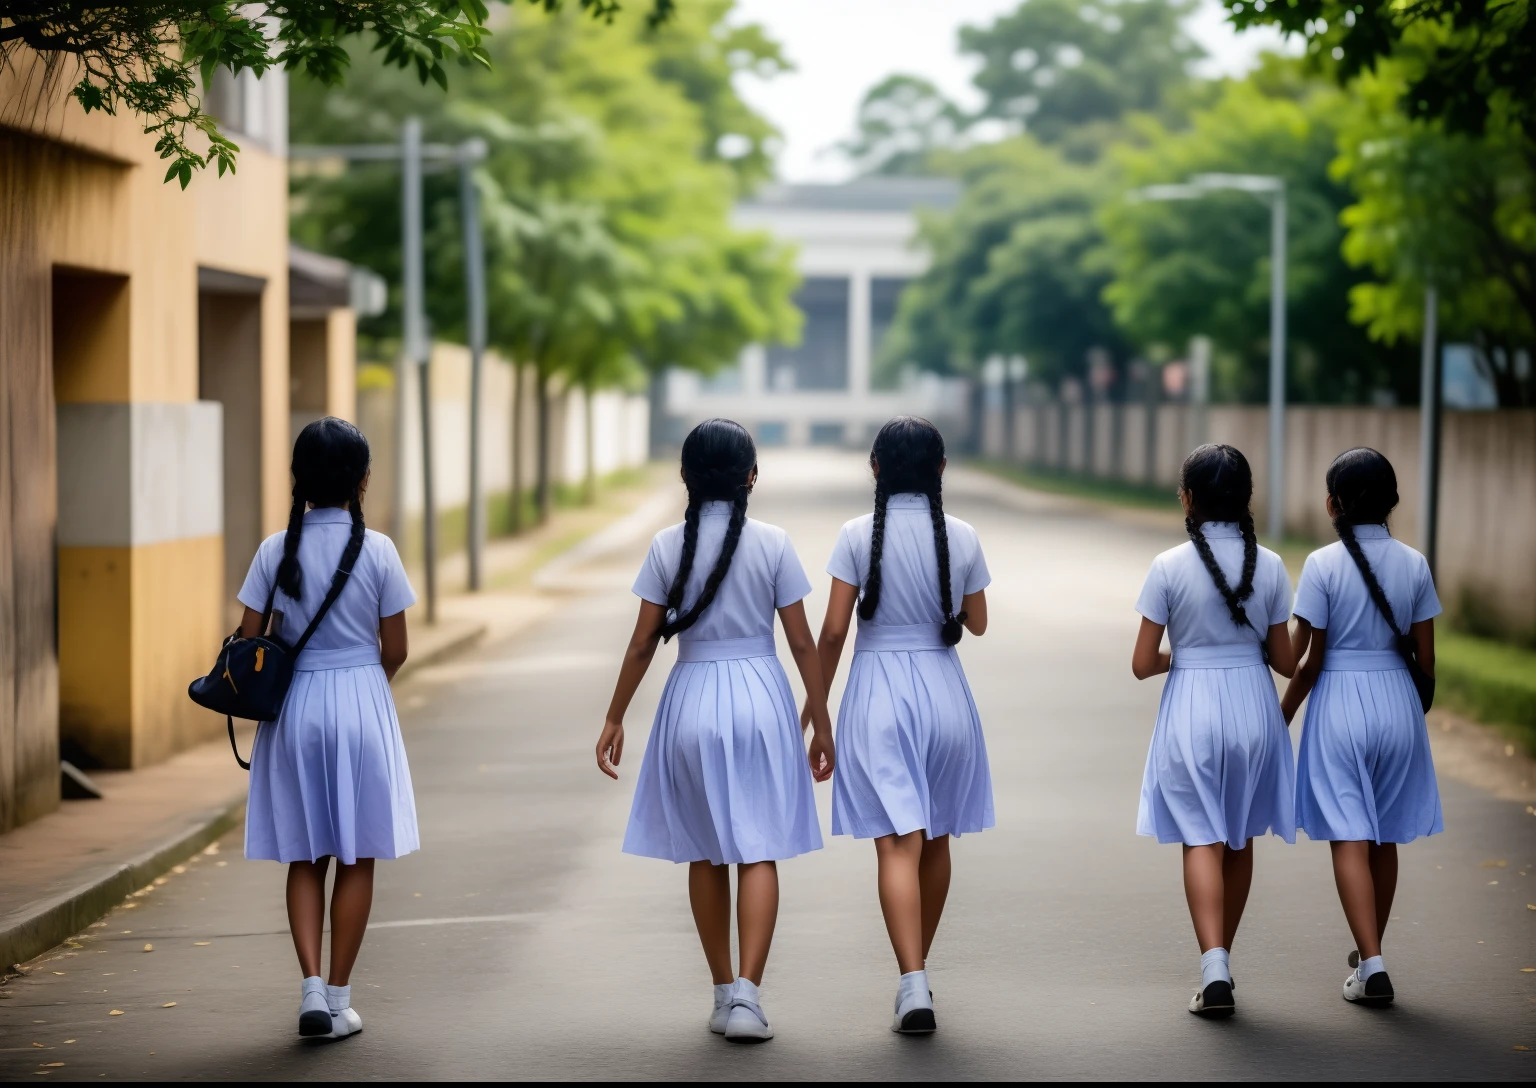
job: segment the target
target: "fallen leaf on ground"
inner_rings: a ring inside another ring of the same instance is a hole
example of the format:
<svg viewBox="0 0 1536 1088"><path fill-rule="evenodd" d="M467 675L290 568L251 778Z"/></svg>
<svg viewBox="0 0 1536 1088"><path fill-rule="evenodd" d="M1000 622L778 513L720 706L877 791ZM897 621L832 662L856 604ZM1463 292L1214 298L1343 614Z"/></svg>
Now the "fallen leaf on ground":
<svg viewBox="0 0 1536 1088"><path fill-rule="evenodd" d="M76 1042L75 1038L63 1040L64 1044L72 1044Z"/></svg>
<svg viewBox="0 0 1536 1088"><path fill-rule="evenodd" d="M1519 1051L1529 1051L1530 1047L1523 1045L1515 1045L1512 1049Z"/></svg>
<svg viewBox="0 0 1536 1088"><path fill-rule="evenodd" d="M52 973L57 976L62 976L66 974L66 972L60 971L53 971Z"/></svg>
<svg viewBox="0 0 1536 1088"><path fill-rule="evenodd" d="M171 1008L176 1007L178 1003L174 1001L170 1001L162 1004L161 1008Z"/></svg>
<svg viewBox="0 0 1536 1088"><path fill-rule="evenodd" d="M227 862L222 860L215 863L217 867L225 867L227 864Z"/></svg>
<svg viewBox="0 0 1536 1088"><path fill-rule="evenodd" d="M1495 880L1488 882L1488 886L1494 886L1499 884L1499 881Z"/></svg>
<svg viewBox="0 0 1536 1088"><path fill-rule="evenodd" d="M1485 868L1507 868L1507 860L1502 859L1494 860L1490 859L1482 862L1480 867Z"/></svg>
<svg viewBox="0 0 1536 1088"><path fill-rule="evenodd" d="M108 1016L119 1016L124 1014L122 1010L114 1009L109 1012Z"/></svg>
<svg viewBox="0 0 1536 1088"><path fill-rule="evenodd" d="M143 950L145 952L152 952L154 947L152 943L145 943Z"/></svg>
<svg viewBox="0 0 1536 1088"><path fill-rule="evenodd" d="M204 855L211 856L219 853L219 845L217 841L209 844L202 852Z"/></svg>
<svg viewBox="0 0 1536 1088"><path fill-rule="evenodd" d="M198 941L194 942L194 946L207 946L211 944L211 941Z"/></svg>
<svg viewBox="0 0 1536 1088"><path fill-rule="evenodd" d="M1536 973L1536 967L1524 967L1519 970L1523 973Z"/></svg>
<svg viewBox="0 0 1536 1088"><path fill-rule="evenodd" d="M186 872L186 867L183 865L178 865L173 867L172 872L178 874L182 874Z"/></svg>
<svg viewBox="0 0 1536 1088"><path fill-rule="evenodd" d="M38 1042L33 1042L31 1045L38 1048L44 1048L45 1044Z"/></svg>
<svg viewBox="0 0 1536 1088"><path fill-rule="evenodd" d="M53 1063L47 1063L47 1068L59 1068L64 1067L66 1063L60 1062L55 1062Z"/></svg>

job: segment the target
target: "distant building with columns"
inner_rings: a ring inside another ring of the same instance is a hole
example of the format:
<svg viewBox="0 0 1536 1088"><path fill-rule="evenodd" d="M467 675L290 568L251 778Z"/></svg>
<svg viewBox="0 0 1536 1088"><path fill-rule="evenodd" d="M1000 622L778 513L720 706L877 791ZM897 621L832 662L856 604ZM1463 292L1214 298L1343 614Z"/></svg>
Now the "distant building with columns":
<svg viewBox="0 0 1536 1088"><path fill-rule="evenodd" d="M801 342L794 347L750 345L735 363L711 377L674 369L665 376L661 423L667 443L675 445L693 424L715 415L734 419L748 427L761 445L866 445L884 421L901 413L923 414L942 426L959 427L968 417L968 382L874 366L884 337L893 323L902 288L928 268L929 256L916 243L919 209L947 210L958 200L959 186L949 179L872 177L841 184L768 185L735 208L734 221L742 229L765 230L798 247L797 266L804 280L794 299L806 317Z"/></svg>

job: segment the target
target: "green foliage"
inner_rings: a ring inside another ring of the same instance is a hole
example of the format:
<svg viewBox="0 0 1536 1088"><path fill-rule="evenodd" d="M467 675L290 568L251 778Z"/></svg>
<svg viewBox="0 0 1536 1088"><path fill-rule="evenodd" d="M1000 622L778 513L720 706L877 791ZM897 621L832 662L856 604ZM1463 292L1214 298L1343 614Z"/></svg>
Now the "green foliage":
<svg viewBox="0 0 1536 1088"><path fill-rule="evenodd" d="M924 175L932 172L935 152L953 148L969 119L934 83L920 76L897 73L889 76L866 92L859 106L855 137L839 146L859 168L860 173L886 175Z"/></svg>
<svg viewBox="0 0 1536 1088"><path fill-rule="evenodd" d="M1347 107L1346 96L1330 85L1306 79L1296 63L1272 58L1250 79L1223 84L1216 102L1192 115L1187 129L1173 130L1149 119L1140 126L1140 143L1115 149L1128 188L1210 172L1256 173L1284 178L1288 211L1286 283L1289 397L1309 402L1364 401L1374 389L1390 388L1404 401L1414 397L1415 370L1410 352L1374 343L1350 318L1348 296L1363 286L1368 274L1351 267L1341 256L1339 216L1353 201L1348 187L1330 176L1340 116ZM1269 206L1244 193L1216 192L1196 199L1171 203L1117 199L1104 204L1102 217L1109 244L1104 254L1114 279L1104 294L1120 327L1136 342L1177 352L1196 334L1214 341L1213 395L1222 400L1257 401L1265 396L1270 313L1271 239Z"/></svg>
<svg viewBox="0 0 1536 1088"><path fill-rule="evenodd" d="M1480 135L1497 111L1531 138L1536 138L1536 25L1530 21L1529 0L1288 0L1266 4L1243 0L1231 5L1229 19L1239 28L1266 23L1306 39L1308 54L1346 83L1394 58L1409 69L1394 100L1408 118L1443 122L1447 131Z"/></svg>
<svg viewBox="0 0 1536 1088"><path fill-rule="evenodd" d="M1523 744L1529 754L1536 755L1536 651L1448 630L1442 629L1436 632L1436 669L1438 689L1446 704L1480 720L1502 726Z"/></svg>
<svg viewBox="0 0 1536 1088"><path fill-rule="evenodd" d="M1481 356L1504 407L1536 405L1536 378L1517 364L1519 351L1536 352L1536 144L1521 127L1514 112L1496 101L1478 137L1443 123L1410 120L1395 107L1407 82L1400 62L1384 60L1376 73L1360 78L1343 112L1335 175L1350 186L1359 200L1343 212L1345 257L1375 277L1354 286L1350 295L1352 317L1382 343L1415 342L1421 335L1426 284L1433 282L1439 294L1442 338L1470 340L1483 348Z"/></svg>
<svg viewBox="0 0 1536 1088"><path fill-rule="evenodd" d="M346 40L366 35L386 65L413 70L419 81L448 87L446 63L488 64L485 0L266 0L256 3L163 0L110 4L78 0L0 0L0 67L12 62L22 46L44 56L51 76L72 60L80 79L71 92L83 110L115 114L120 105L144 118L146 133L157 136L156 153L171 161L164 180L177 179L184 189L195 171L215 162L220 173L234 168L238 147L219 133L215 119L202 111L198 78L205 87L217 69L262 73L274 67L297 71L328 87L340 84L350 63ZM610 22L621 7L618 0L575 0L581 9ZM658 25L672 12L673 0L652 0L648 21ZM562 0L530 0L548 10L559 9Z"/></svg>
<svg viewBox="0 0 1536 1088"><path fill-rule="evenodd" d="M1188 65L1204 56L1203 50L1183 33L1180 22L1195 8L1192 0L1028 0L987 27L963 27L960 36L961 50L978 56L982 64L974 82L987 98L981 115L1021 125L1043 142L1084 141L1096 126L1112 125L1130 111L1178 112L1178 100L1189 85ZM1095 140L1089 139L1083 152L1091 152Z"/></svg>

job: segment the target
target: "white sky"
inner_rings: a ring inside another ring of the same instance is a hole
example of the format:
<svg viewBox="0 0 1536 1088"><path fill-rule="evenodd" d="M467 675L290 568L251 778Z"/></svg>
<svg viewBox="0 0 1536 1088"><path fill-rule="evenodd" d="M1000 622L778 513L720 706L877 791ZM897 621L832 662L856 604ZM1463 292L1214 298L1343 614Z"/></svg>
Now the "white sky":
<svg viewBox="0 0 1536 1088"><path fill-rule="evenodd" d="M889 73L900 71L924 75L966 107L974 108L980 100L969 81L975 64L957 54L957 32L961 25L986 23L1017 6L1019 0L737 0L735 20L762 24L782 46L797 70L766 81L742 76L741 93L780 128L786 142L778 161L780 178L787 181L842 181L852 170L833 145L851 134L858 104L865 91ZM1204 0L1187 29L1211 56L1203 66L1204 74L1242 74L1262 50L1280 48L1281 37L1267 28L1237 34L1224 20L1219 0Z"/></svg>

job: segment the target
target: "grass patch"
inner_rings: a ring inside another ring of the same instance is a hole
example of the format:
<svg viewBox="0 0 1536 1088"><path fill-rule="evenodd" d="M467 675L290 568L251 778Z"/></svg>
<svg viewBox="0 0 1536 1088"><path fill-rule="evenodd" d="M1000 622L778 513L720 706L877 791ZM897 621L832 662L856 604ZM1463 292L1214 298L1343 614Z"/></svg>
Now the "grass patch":
<svg viewBox="0 0 1536 1088"><path fill-rule="evenodd" d="M968 464L1030 489L1117 504L1157 510L1177 515L1182 512L1175 492L1167 487L1093 478L1073 473L1038 467L1031 467L980 458Z"/></svg>
<svg viewBox="0 0 1536 1088"><path fill-rule="evenodd" d="M1478 720L1493 724L1532 755L1536 755L1536 651L1494 640L1445 629L1436 631L1436 660L1437 692L1447 705Z"/></svg>

